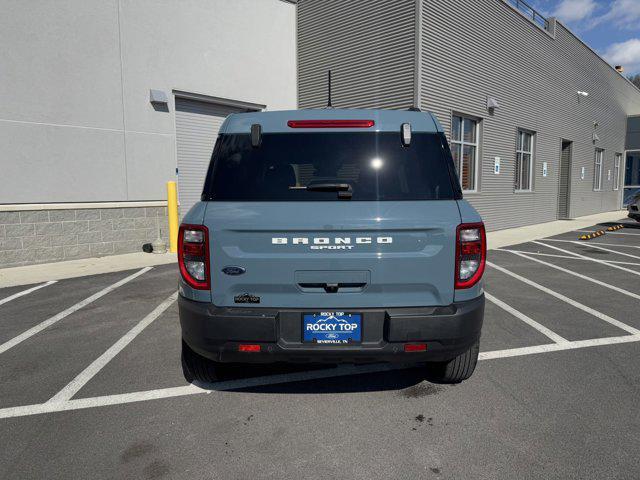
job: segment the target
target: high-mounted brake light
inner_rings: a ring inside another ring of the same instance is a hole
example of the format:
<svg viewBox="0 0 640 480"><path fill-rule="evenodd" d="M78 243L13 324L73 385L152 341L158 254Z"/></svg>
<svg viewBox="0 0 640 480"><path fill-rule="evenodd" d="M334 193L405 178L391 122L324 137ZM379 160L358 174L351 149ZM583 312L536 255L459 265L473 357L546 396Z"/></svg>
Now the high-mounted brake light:
<svg viewBox="0 0 640 480"><path fill-rule="evenodd" d="M371 120L291 120L287 122L288 127L293 128L370 128L375 125L375 121Z"/></svg>
<svg viewBox="0 0 640 480"><path fill-rule="evenodd" d="M472 224L462 224L457 227L456 236L456 254L455 277L455 289L464 289L469 288L477 284L483 276L486 262L486 235L485 228L483 223L476 223Z"/></svg>
<svg viewBox="0 0 640 480"><path fill-rule="evenodd" d="M207 226L197 225L182 224L179 229L178 240L178 256L179 268L183 279L190 287L199 290L209 290L211 285L210 280L210 268L208 232Z"/></svg>

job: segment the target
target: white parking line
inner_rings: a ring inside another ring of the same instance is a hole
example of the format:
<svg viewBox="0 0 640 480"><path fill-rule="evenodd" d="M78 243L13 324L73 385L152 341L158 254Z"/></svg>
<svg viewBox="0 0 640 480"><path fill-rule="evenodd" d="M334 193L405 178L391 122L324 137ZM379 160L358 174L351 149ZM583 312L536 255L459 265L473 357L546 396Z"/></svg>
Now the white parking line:
<svg viewBox="0 0 640 480"><path fill-rule="evenodd" d="M521 252L506 250L504 250L530 260L544 265L557 270L596 284L609 289L636 299L640 300L640 295L596 279L553 264L531 257L525 252Z"/></svg>
<svg viewBox="0 0 640 480"><path fill-rule="evenodd" d="M566 343L569 341L551 330L532 319L526 315L490 294L485 290L485 298L496 305L532 327L555 342L556 343Z"/></svg>
<svg viewBox="0 0 640 480"><path fill-rule="evenodd" d="M567 259L579 261L591 261L590 258L565 255L553 254L537 252L533 252L517 250L513 250L504 248L499 248L495 251L504 251L514 253L519 253L527 255L542 256L547 257ZM609 263L620 265L636 266L640 266L640 263L628 262L615 261L607 260L608 264Z"/></svg>
<svg viewBox="0 0 640 480"><path fill-rule="evenodd" d="M610 262L590 257L573 252L550 245L545 244L539 241L531 241L533 243L544 246L548 248L572 255L576 257L580 257L592 261L592 262L601 264L636 275L640 276L640 271L638 271L626 268L617 264L614 264Z"/></svg>
<svg viewBox="0 0 640 480"><path fill-rule="evenodd" d="M40 289L50 285L56 283L56 281L48 281L48 282L35 286L26 290L22 291L0 300L0 305L5 304L15 299L26 295Z"/></svg>
<svg viewBox="0 0 640 480"><path fill-rule="evenodd" d="M13 417L104 406L189 395L210 393L216 391L232 390L279 384L322 379L360 374L375 373L399 369L408 368L404 365L384 364L373 364L361 366L346 365L335 368L266 376L219 382L200 386L192 384L184 386L132 393L81 399L76 399L63 402L53 402L0 409L0 419Z"/></svg>
<svg viewBox="0 0 640 480"><path fill-rule="evenodd" d="M595 244L588 245L589 248L593 248L599 250L611 253L636 259L640 259L640 256L630 254L616 251L611 249L602 247ZM574 242L575 244L587 246L583 243L578 242Z"/></svg>
<svg viewBox="0 0 640 480"><path fill-rule="evenodd" d="M211 394L221 391L235 390L280 384L355 375L385 372L410 368L405 365L382 364L359 366L346 365L337 368L250 378L197 386L193 385L87 398L75 399L61 402L27 405L0 409L0 419L101 407L133 403L159 399L204 394ZM626 335L622 336L550 344L486 352L481 352L479 357L481 361L561 351L575 349L635 342L640 342L640 335Z"/></svg>
<svg viewBox="0 0 640 480"><path fill-rule="evenodd" d="M67 385L47 402L51 403L60 402L69 400L92 378L103 368L121 351L132 341L149 325L173 304L177 298L178 292L176 291L153 310L106 351L79 374Z"/></svg>
<svg viewBox="0 0 640 480"><path fill-rule="evenodd" d="M0 345L0 354L5 352L20 343L82 308L141 275L152 269L152 267L145 267L139 271L109 286L89 297L37 325L8 341Z"/></svg>
<svg viewBox="0 0 640 480"><path fill-rule="evenodd" d="M553 344L525 347L480 353L480 360L487 360L544 353L566 350L608 345L636 342L640 341L640 335L626 335L622 336L574 341L562 344Z"/></svg>
<svg viewBox="0 0 640 480"><path fill-rule="evenodd" d="M587 243L581 242L577 242L574 240L569 240L555 239L547 238L543 241L553 242L570 243L578 243L586 245L597 245L617 247L627 248L631 248L640 249L640 246L634 245L615 244L598 242L594 240L592 240Z"/></svg>
<svg viewBox="0 0 640 480"><path fill-rule="evenodd" d="M537 289L546 293L600 319L632 334L640 334L640 330L634 328L592 308L582 304L574 300L535 282L519 275L493 263L487 261L487 265Z"/></svg>
<svg viewBox="0 0 640 480"><path fill-rule="evenodd" d="M548 257L568 259L575 259L577 258L567 255L553 254L536 252L532 252L517 250L512 250L504 248L498 248L497 251L505 251L513 253L521 253Z"/></svg>

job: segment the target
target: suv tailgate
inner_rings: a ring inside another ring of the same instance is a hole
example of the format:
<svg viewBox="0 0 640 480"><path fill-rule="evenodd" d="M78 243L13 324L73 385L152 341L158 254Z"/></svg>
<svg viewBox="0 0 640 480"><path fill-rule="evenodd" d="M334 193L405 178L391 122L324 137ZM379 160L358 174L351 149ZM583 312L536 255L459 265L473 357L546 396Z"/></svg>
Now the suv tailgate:
<svg viewBox="0 0 640 480"><path fill-rule="evenodd" d="M334 308L444 306L453 303L454 292L455 232L461 218L455 200L435 200L431 201L365 202L307 202L303 204L276 202L208 202L204 220L209 229L213 303L218 306L271 307L286 308ZM242 267L244 274L230 275L222 271L226 267ZM249 297L259 297L259 303L245 303Z"/></svg>

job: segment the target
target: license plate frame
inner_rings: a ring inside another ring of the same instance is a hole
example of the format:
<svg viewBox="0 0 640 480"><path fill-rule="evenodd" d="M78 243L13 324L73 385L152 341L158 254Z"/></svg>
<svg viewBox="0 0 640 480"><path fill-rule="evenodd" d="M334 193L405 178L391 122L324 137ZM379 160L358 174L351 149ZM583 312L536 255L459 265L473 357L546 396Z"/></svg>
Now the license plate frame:
<svg viewBox="0 0 640 480"><path fill-rule="evenodd" d="M363 314L358 312L328 311L312 312L303 313L301 318L302 334L302 343L316 345L336 346L353 345L361 344L363 336ZM307 328L308 325L317 325L318 327ZM323 329L322 325L328 326Z"/></svg>

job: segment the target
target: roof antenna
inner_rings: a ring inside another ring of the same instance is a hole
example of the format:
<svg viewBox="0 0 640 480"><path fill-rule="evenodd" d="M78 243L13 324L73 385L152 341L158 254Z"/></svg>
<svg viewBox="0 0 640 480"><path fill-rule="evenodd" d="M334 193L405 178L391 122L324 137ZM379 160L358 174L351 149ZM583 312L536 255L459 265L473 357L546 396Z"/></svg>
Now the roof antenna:
<svg viewBox="0 0 640 480"><path fill-rule="evenodd" d="M328 70L328 99L327 108L333 108L332 103L331 80L332 82L331 74L331 70Z"/></svg>

